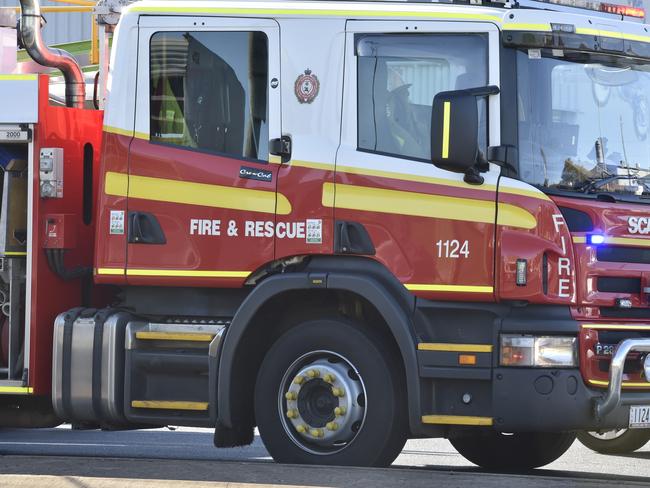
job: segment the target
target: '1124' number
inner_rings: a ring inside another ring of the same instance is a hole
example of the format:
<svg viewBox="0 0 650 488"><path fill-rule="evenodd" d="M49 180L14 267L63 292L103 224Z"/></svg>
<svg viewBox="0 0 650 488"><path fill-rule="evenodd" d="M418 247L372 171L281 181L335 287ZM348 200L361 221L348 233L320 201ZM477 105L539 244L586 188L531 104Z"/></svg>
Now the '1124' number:
<svg viewBox="0 0 650 488"><path fill-rule="evenodd" d="M437 252L437 258L448 258L457 259L462 257L464 258L468 258L470 253L469 250L469 243L467 240L461 241L455 239L453 240L439 240L436 242Z"/></svg>

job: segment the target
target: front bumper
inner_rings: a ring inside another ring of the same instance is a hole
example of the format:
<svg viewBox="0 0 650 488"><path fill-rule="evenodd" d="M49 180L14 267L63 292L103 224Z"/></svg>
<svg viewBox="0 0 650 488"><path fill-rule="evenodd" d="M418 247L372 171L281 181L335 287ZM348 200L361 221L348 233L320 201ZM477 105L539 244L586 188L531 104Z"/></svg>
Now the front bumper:
<svg viewBox="0 0 650 488"><path fill-rule="evenodd" d="M650 405L650 391L623 391L622 386L624 362L630 352L650 352L650 339L626 339L619 344L612 359L607 390L603 391L592 389L586 386L578 369L559 369L547 370L527 368L496 368L493 377L493 408L495 428L502 431L551 431L574 430L599 430L615 428L627 428L629 420L630 405Z"/></svg>
<svg viewBox="0 0 650 488"><path fill-rule="evenodd" d="M621 405L625 406L635 404L650 404L650 393L647 392L634 394L630 393L622 394L622 385L625 361L630 352L650 352L650 339L628 339L621 342L616 349L610 364L609 384L605 396L596 400L594 412L597 419L602 419L617 409Z"/></svg>

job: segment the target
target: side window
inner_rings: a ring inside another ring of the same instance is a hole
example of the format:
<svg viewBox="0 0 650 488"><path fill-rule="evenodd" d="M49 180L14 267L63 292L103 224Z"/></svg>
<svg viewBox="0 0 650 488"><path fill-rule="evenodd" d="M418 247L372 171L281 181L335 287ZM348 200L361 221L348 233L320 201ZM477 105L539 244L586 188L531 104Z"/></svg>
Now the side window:
<svg viewBox="0 0 650 488"><path fill-rule="evenodd" d="M433 99L437 92L483 86L488 84L488 34L432 34L400 35L359 35L356 40L358 83L358 149L412 159L429 161L431 153L430 147L431 113ZM487 107L484 100L479 102L480 142L484 150L487 142Z"/></svg>
<svg viewBox="0 0 650 488"><path fill-rule="evenodd" d="M241 158L268 160L268 40L263 32L158 32L151 37L150 48L150 141L174 145Z"/></svg>

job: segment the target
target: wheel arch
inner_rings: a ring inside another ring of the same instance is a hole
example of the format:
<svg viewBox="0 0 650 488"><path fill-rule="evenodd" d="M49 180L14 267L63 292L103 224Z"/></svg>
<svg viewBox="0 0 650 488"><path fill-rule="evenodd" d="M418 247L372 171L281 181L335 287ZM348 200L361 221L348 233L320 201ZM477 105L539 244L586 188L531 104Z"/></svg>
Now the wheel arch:
<svg viewBox="0 0 650 488"><path fill-rule="evenodd" d="M416 348L417 341L412 319L415 299L383 265L370 259L360 258L319 257L312 259L303 271L274 275L261 282L245 300L235 315L224 339L219 364L217 399L218 423L230 429L252 423L252 395L254 380L250 382L251 368L257 373L261 361L274 340L253 341L249 335L257 328L265 326L260 323L272 317L263 317L285 300L301 300L306 307L317 303L306 298L313 297L323 298L342 293L348 296L356 296L371 305L384 322L401 358L405 376L410 430L417 431L420 420L420 388ZM292 325L275 323L268 328L275 339ZM249 358L252 364L247 365L243 358Z"/></svg>

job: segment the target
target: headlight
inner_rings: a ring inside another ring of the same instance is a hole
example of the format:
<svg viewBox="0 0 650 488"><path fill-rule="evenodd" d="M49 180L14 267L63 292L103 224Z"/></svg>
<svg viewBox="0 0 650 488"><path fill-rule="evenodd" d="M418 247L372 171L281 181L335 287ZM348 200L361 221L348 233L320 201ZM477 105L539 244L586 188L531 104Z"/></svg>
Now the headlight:
<svg viewBox="0 0 650 488"><path fill-rule="evenodd" d="M500 362L502 366L554 367L572 367L577 366L576 337L554 336L539 336L517 335L507 334L509 335L501 335Z"/></svg>

